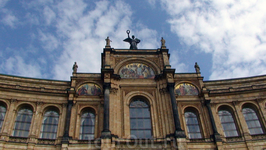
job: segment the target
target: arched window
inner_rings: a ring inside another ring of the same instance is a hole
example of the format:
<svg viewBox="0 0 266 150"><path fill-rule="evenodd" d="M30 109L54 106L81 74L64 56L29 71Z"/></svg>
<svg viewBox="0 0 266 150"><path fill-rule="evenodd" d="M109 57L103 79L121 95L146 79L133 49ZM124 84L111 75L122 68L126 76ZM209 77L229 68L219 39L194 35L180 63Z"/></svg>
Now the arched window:
<svg viewBox="0 0 266 150"><path fill-rule="evenodd" d="M13 133L13 136L22 137L28 137L29 132L31 124L33 112L29 107L23 107L18 111L17 116L15 122Z"/></svg>
<svg viewBox="0 0 266 150"><path fill-rule="evenodd" d="M187 109L185 111L184 117L185 116L186 125L189 138L192 139L198 139L202 138L202 136L199 124L197 113L196 114L195 110Z"/></svg>
<svg viewBox="0 0 266 150"><path fill-rule="evenodd" d="M46 111L43 117L43 119L41 131L40 138L49 139L56 139L58 125L59 115L56 111L52 110L47 110L49 111Z"/></svg>
<svg viewBox="0 0 266 150"><path fill-rule="evenodd" d="M137 98L130 103L130 130L132 138L137 137L135 138L144 139L148 139L152 138L152 132L151 123L150 110L149 106L146 102L139 98Z"/></svg>
<svg viewBox="0 0 266 150"><path fill-rule="evenodd" d="M0 107L0 131L1 131L3 124L6 112L6 107L5 106L1 104Z"/></svg>
<svg viewBox="0 0 266 150"><path fill-rule="evenodd" d="M95 125L95 114L93 110L89 109L84 111L83 112L81 116L80 131L80 139L83 140L92 140L94 139Z"/></svg>
<svg viewBox="0 0 266 150"><path fill-rule="evenodd" d="M259 119L256 112L253 108L249 107L244 107L242 110L242 112L244 116L246 122L251 135L263 134L263 130L260 123Z"/></svg>
<svg viewBox="0 0 266 150"><path fill-rule="evenodd" d="M218 111L219 116L223 129L225 136L226 137L235 137L239 135L235 124L234 118L230 111L228 109L224 109L224 108Z"/></svg>

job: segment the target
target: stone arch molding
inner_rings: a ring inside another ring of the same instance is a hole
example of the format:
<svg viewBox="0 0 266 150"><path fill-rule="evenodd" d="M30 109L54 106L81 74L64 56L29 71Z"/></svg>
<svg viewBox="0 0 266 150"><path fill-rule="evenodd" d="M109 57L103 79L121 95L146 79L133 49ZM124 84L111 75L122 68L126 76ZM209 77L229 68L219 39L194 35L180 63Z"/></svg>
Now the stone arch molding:
<svg viewBox="0 0 266 150"><path fill-rule="evenodd" d="M133 91L129 93L125 96L126 101L126 105L127 103L128 107L130 103L133 98L134 97L138 96L142 96L142 97L146 98L146 99L151 107L153 104L153 99L152 101L153 97L151 94L150 94L146 92L140 91Z"/></svg>
<svg viewBox="0 0 266 150"><path fill-rule="evenodd" d="M190 108L195 110L195 112L196 110L198 114L201 115L201 111L200 110L197 106L193 105L186 105L186 106L182 108L182 114L184 114L186 109L188 108L189 109Z"/></svg>
<svg viewBox="0 0 266 150"><path fill-rule="evenodd" d="M128 58L118 63L114 68L114 72L115 74L119 74L120 69L124 66L131 63L139 63L144 64L148 66L153 70L155 75L160 73L160 69L159 66L158 66L153 62L149 60L142 58Z"/></svg>

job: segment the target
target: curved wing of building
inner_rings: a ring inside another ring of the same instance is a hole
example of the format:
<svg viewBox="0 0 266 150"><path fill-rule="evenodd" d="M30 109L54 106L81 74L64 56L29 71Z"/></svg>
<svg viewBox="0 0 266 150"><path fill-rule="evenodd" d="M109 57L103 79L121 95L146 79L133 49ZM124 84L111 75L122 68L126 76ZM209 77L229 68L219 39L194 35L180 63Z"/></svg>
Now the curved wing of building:
<svg viewBox="0 0 266 150"><path fill-rule="evenodd" d="M100 73L79 73L75 67L70 81L61 81L29 78L6 75L0 75L0 149L41 149L45 150L70 149L86 150L91 149L220 149L266 149L266 76L260 76L234 79L210 81L204 81L197 64L195 65L196 73L175 73L175 69L170 66L169 59L170 55L165 46L158 49L139 49L135 50L115 49L109 46L103 49L102 58L102 67Z"/></svg>

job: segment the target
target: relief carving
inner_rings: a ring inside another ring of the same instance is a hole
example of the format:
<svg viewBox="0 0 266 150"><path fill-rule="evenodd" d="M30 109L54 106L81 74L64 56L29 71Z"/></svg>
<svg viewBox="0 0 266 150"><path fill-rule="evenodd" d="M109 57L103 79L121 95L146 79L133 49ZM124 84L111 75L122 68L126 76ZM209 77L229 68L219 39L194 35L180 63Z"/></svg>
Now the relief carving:
<svg viewBox="0 0 266 150"><path fill-rule="evenodd" d="M117 94L118 89L116 88L111 88L110 91L111 94Z"/></svg>
<svg viewBox="0 0 266 150"><path fill-rule="evenodd" d="M110 74L109 73L105 73L104 76L105 79L109 79L110 78Z"/></svg>

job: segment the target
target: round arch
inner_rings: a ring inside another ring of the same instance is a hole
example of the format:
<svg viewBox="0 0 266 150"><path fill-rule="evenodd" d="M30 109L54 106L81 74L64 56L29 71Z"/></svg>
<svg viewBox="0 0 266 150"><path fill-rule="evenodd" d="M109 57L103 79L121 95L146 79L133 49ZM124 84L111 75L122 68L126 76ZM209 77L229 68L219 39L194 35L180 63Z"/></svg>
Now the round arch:
<svg viewBox="0 0 266 150"><path fill-rule="evenodd" d="M30 107L32 110L34 114L36 110L36 105L28 102L22 102L16 105L18 106L13 110L17 111L21 109L23 107Z"/></svg>
<svg viewBox="0 0 266 150"><path fill-rule="evenodd" d="M131 91L133 92L129 92L125 97L126 101L126 103L129 107L130 102L135 98L133 97L143 97L149 104L151 107L153 104L153 100L152 102L153 96L146 92L140 91Z"/></svg>
<svg viewBox="0 0 266 150"><path fill-rule="evenodd" d="M152 68L153 72L154 70L155 75L160 73L160 69L159 66L158 66L153 62L149 60L142 58L128 58L126 59L125 59L118 63L114 68L114 72L115 74L119 74L119 70L124 66L131 63L142 63L147 65Z"/></svg>
<svg viewBox="0 0 266 150"><path fill-rule="evenodd" d="M62 109L57 105L47 104L43 106L41 111L43 114L47 111L50 110L54 110L59 114L63 113L62 112Z"/></svg>
<svg viewBox="0 0 266 150"><path fill-rule="evenodd" d="M184 93L185 95L183 96L189 96L193 95L197 96L200 92L199 87L193 83L188 81L181 81L183 82L179 82L175 83L174 91L176 95L178 91L180 92L182 91L177 88L180 87L183 85L190 85L186 87L189 89L187 90L192 91L192 93L187 95ZM181 95L182 97L182 92Z"/></svg>

